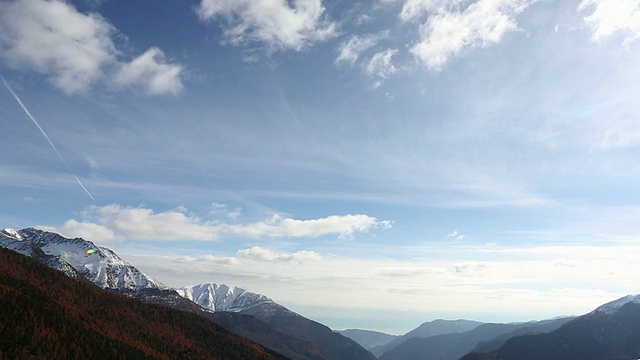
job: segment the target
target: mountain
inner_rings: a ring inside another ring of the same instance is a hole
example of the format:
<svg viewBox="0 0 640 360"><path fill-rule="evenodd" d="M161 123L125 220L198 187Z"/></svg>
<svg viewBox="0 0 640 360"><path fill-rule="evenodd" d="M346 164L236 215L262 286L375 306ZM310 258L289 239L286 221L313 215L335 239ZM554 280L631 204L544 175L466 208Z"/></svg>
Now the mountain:
<svg viewBox="0 0 640 360"><path fill-rule="evenodd" d="M483 324L481 322L466 320L447 320L437 319L432 321L423 323L415 329L383 345L371 349L371 352L378 357L387 352L395 348L401 344L412 338L425 338L438 335L460 333L471 330Z"/></svg>
<svg viewBox="0 0 640 360"><path fill-rule="evenodd" d="M331 358L311 343L277 330L272 326L251 316L232 313L213 312L198 305L140 271L119 257L109 249L95 246L92 242L80 238L70 239L54 233L29 228L24 230L5 229L0 232L0 247L4 247L32 257L45 264L62 271L69 276L89 281L104 289L136 298L145 302L163 305L197 314L237 334L283 354L295 360L327 360Z"/></svg>
<svg viewBox="0 0 640 360"><path fill-rule="evenodd" d="M119 257L112 251L106 248L98 247L91 242L80 238L71 239L63 237L58 234L30 228L21 230L5 229L0 233L0 246L11 249L28 256L32 256L40 251L46 255L58 258L61 264L67 264L87 279L102 288L112 290L123 294L134 295L147 289L162 290L167 290L168 288L140 271Z"/></svg>
<svg viewBox="0 0 640 360"><path fill-rule="evenodd" d="M212 284L202 284L189 287L175 289L180 295L198 304L206 309L213 311L219 311L238 312L264 304L275 305L273 301L266 296L246 291L245 290L231 285L221 284Z"/></svg>
<svg viewBox="0 0 640 360"><path fill-rule="evenodd" d="M210 310L221 309L231 309L240 314L253 316L258 319L263 321L281 332L311 343L318 348L331 359L340 360L376 360L374 356L354 341L335 332L326 326L306 318L278 304L263 295L250 292L233 286L214 284L202 284L177 290L183 294L189 299Z"/></svg>
<svg viewBox="0 0 640 360"><path fill-rule="evenodd" d="M348 330L335 331L338 333L351 339L355 341L368 350L371 351L371 349L375 347L384 345L399 337L397 336L375 331L356 329L346 329Z"/></svg>
<svg viewBox="0 0 640 360"><path fill-rule="evenodd" d="M198 305L186 300L171 289L145 274L121 258L110 249L97 246L90 241L79 238L70 239L54 233L31 228L16 230L6 228L0 232L0 247L4 247L34 258L73 277L83 277L101 288L137 298L146 302L166 305L182 310L197 312L202 311Z"/></svg>
<svg viewBox="0 0 640 360"><path fill-rule="evenodd" d="M595 360L636 359L640 358L640 303L637 296L629 296L602 306L590 313L577 318L567 323L554 331L545 334L517 336L506 341L504 345L489 355L501 360L532 360L536 359L559 360Z"/></svg>
<svg viewBox="0 0 640 360"><path fill-rule="evenodd" d="M489 323L480 325L473 329L462 333L446 334L422 338L413 338L409 339L395 348L384 353L379 359L382 360L457 360L473 350L477 346L507 334L517 331L522 331L526 333L536 333L540 327L555 329L564 324L567 320L563 318L559 319L540 322L501 324L495 324Z"/></svg>
<svg viewBox="0 0 640 360"><path fill-rule="evenodd" d="M214 359L287 359L281 355L229 332L200 316L172 309L168 307L148 304L133 298L100 289L87 281L74 279L36 260L7 249L0 248L0 358L5 359Z"/></svg>
<svg viewBox="0 0 640 360"><path fill-rule="evenodd" d="M516 336L546 333L553 331L576 317L560 317L552 319L528 323L524 323L527 326L519 327L513 331L506 333L488 341L481 342L475 347L473 351L479 353L488 353L496 350L499 348L509 339Z"/></svg>

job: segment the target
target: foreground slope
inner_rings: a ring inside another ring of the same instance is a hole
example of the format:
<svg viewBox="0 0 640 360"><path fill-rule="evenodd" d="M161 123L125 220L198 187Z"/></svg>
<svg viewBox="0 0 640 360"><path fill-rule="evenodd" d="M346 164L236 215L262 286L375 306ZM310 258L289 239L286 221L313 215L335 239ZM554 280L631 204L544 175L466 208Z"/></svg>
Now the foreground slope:
<svg viewBox="0 0 640 360"><path fill-rule="evenodd" d="M203 317L162 306L147 304L141 301L102 290L86 281L75 280L36 261L10 250L0 248L0 357L14 359L216 359L285 359L285 357L226 331Z"/></svg>
<svg viewBox="0 0 640 360"><path fill-rule="evenodd" d="M279 331L310 343L322 351L329 359L340 360L376 360L375 356L354 341L335 332L326 326L306 318L276 303L264 295L256 294L234 286L214 284L202 284L177 290L179 293L203 307L214 311L222 309L236 312L245 315L250 315L268 324Z"/></svg>

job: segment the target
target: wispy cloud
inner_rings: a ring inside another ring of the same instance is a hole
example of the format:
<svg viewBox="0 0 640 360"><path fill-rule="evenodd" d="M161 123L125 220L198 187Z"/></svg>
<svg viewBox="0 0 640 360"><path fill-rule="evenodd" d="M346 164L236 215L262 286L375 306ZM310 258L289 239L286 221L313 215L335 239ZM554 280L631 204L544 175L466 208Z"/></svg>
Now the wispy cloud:
<svg viewBox="0 0 640 360"><path fill-rule="evenodd" d="M384 31L376 34L354 35L347 40L341 43L338 49L338 55L335 60L335 65L340 65L344 64L353 65L359 60L363 52L375 46L381 40L389 36L389 31Z"/></svg>
<svg viewBox="0 0 640 360"><path fill-rule="evenodd" d="M322 256L318 252L307 250L302 250L291 253L277 253L259 246L250 247L252 248L239 250L237 253L238 256L258 261L275 262L294 262L299 263L316 262L322 260Z"/></svg>
<svg viewBox="0 0 640 360"><path fill-rule="evenodd" d="M211 209L209 212L209 214L214 216L222 214L232 219L236 219L241 215L242 211L242 207L236 207L230 210L228 205L223 203L213 202L211 205Z"/></svg>
<svg viewBox="0 0 640 360"><path fill-rule="evenodd" d="M0 78L6 88L11 94L17 102L27 116L33 123L38 129L61 160L81 187L91 199L91 200L95 200L91 194L83 184L68 164L57 148L35 118L24 104L18 95L14 91L2 76L0 74Z"/></svg>
<svg viewBox="0 0 640 360"><path fill-rule="evenodd" d="M536 0L481 0L477 1L461 0L456 1L436 0L408 0L404 4L399 17L406 22L420 21L418 41L409 51L423 64L429 69L438 71L444 68L450 60L473 48L483 47L500 42L506 33L517 30L516 16Z"/></svg>
<svg viewBox="0 0 640 360"><path fill-rule="evenodd" d="M224 36L234 45L249 42L258 42L266 45L269 50L301 50L314 43L324 41L337 35L336 24L329 20L325 12L325 8L321 0L301 0L292 2L281 0L274 1L270 0L202 0L196 10L201 20L219 19L223 21Z"/></svg>
<svg viewBox="0 0 640 360"><path fill-rule="evenodd" d="M458 230L454 230L454 231L448 234L447 237L448 238L453 238L457 240L461 240L465 239L466 235L465 234L461 234Z"/></svg>
<svg viewBox="0 0 640 360"><path fill-rule="evenodd" d="M27 0L15 0L0 2L0 57L10 66L16 69L34 71L48 76L55 86L67 93L85 92L93 85L102 81L112 85L114 76L119 79L116 84L131 86L141 86L151 94L175 93L182 88L181 77L181 66L167 64L162 59L162 52L153 47L131 62L124 60L122 51L118 49L113 40L118 32L105 18L95 13L82 13L65 1Z"/></svg>
<svg viewBox="0 0 640 360"><path fill-rule="evenodd" d="M366 65L364 69L365 73L371 76L379 77L379 81L375 82L374 87L378 87L381 83L381 81L396 73L397 69L393 62L393 57L398 53L398 49L386 49L386 50L376 53L373 55Z"/></svg>
<svg viewBox="0 0 640 360"><path fill-rule="evenodd" d="M129 239L146 240L189 240L218 241L227 236L237 236L249 238L314 238L330 235L335 235L342 239L353 237L357 233L363 233L375 228L390 228L393 224L389 221L381 221L366 215L357 215L329 216L324 218L305 220L286 218L276 215L265 221L246 224L230 224L219 221L206 221L182 207L157 213L151 209L142 207L133 208L113 204L104 206L90 206L81 213L82 221L69 219L61 227L40 226L48 230L56 231L64 235L74 237L84 237L90 240L108 242Z"/></svg>
<svg viewBox="0 0 640 360"><path fill-rule="evenodd" d="M600 41L619 32L624 38L623 45L627 46L632 42L640 38L640 1L636 0L583 0L578 7L578 11L587 11L592 10L591 14L584 17L584 21L592 30L592 39L595 41Z"/></svg>

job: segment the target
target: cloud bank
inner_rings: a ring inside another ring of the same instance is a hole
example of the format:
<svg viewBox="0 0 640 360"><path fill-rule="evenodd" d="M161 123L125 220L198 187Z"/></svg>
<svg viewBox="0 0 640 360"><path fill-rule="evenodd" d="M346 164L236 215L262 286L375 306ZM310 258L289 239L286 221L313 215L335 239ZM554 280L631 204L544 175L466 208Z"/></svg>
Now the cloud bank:
<svg viewBox="0 0 640 360"><path fill-rule="evenodd" d="M124 207L117 204L103 206L90 206L80 213L82 220L69 219L60 227L39 226L40 228L57 232L68 237L82 237L88 240L106 242L130 239L141 240L188 240L219 241L229 236L251 238L314 238L333 235L343 239L351 238L357 233L364 233L375 228L389 229L393 224L389 221L381 221L366 215L335 215L317 219L301 220L286 218L276 215L268 220L246 224L228 224L217 220L207 221L181 207L163 212L156 213L152 209L141 207ZM257 249L244 254L255 259ZM269 258L262 253L262 259ZM279 258L274 255L271 260ZM294 258L302 255L298 254Z"/></svg>

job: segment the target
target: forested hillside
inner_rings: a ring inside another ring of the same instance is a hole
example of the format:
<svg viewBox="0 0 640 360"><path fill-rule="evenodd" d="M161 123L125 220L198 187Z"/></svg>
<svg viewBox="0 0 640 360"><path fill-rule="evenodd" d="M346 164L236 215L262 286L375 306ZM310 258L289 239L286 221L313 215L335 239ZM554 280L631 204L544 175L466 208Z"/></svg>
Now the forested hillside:
<svg viewBox="0 0 640 360"><path fill-rule="evenodd" d="M0 359L215 359L285 359L285 357L229 332L198 315L179 311L158 305L147 304L137 300L102 290L87 282L75 280L32 259L9 250L0 248L0 329Z"/></svg>

